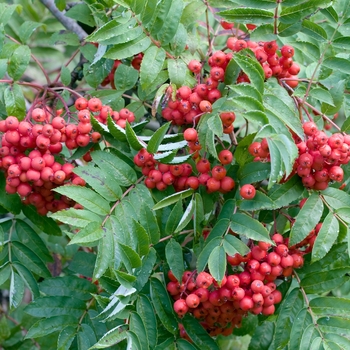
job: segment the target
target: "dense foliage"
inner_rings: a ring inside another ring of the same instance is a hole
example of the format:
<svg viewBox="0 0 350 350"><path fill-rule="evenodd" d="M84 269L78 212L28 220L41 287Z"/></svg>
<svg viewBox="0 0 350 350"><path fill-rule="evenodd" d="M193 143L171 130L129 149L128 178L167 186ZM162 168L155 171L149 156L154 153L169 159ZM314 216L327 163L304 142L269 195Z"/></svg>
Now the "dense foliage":
<svg viewBox="0 0 350 350"><path fill-rule="evenodd" d="M0 343L3 349L151 349L208 350L237 348L253 350L302 349L350 349L350 282L349 278L350 162L350 62L350 4L348 0L142 0L26 1L0 1L0 286L3 294L0 310Z"/></svg>

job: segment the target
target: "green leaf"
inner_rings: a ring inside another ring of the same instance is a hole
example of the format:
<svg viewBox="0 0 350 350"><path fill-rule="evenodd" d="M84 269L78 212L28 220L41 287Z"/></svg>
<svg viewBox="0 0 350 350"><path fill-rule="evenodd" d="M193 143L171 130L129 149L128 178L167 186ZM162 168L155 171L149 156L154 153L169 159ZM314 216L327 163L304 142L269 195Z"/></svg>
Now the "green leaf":
<svg viewBox="0 0 350 350"><path fill-rule="evenodd" d="M270 239L269 234L266 228L257 220L245 214L239 213L232 214L230 227L233 232L237 233L253 240L266 242L273 243Z"/></svg>
<svg viewBox="0 0 350 350"><path fill-rule="evenodd" d="M86 308L85 302L81 300L72 297L60 296L62 297L54 296L45 296L36 299L26 306L24 311L28 314L35 317L41 317L48 318L54 316L67 315L71 315L78 319L82 315Z"/></svg>
<svg viewBox="0 0 350 350"><path fill-rule="evenodd" d="M341 190L332 187L328 187L328 188L322 191L322 193L323 197L326 201L332 208L337 209L344 207L349 207L350 205L350 195L347 193Z"/></svg>
<svg viewBox="0 0 350 350"><path fill-rule="evenodd" d="M88 224L72 237L71 241L67 245L76 244L83 245L88 244L88 246L92 246L89 244L96 245L97 245L96 241L100 240L103 236L104 232L106 229L101 227L101 224L98 222L91 222Z"/></svg>
<svg viewBox="0 0 350 350"><path fill-rule="evenodd" d="M71 81L71 73L69 69L65 66L62 66L61 71L61 80L64 85L69 85Z"/></svg>
<svg viewBox="0 0 350 350"><path fill-rule="evenodd" d="M180 21L182 14L184 4L182 0L173 0L167 12L165 10L164 12L160 10L159 13L163 18L159 21L160 17L159 15L155 21L155 25L150 30L151 34L154 34L159 41L164 45L169 44L174 37L177 31ZM157 22L163 22L160 29L158 26L161 26Z"/></svg>
<svg viewBox="0 0 350 350"><path fill-rule="evenodd" d="M182 318L182 323L186 332L196 346L203 350L220 350L217 344L215 341L199 323L199 322L192 317L187 314Z"/></svg>
<svg viewBox="0 0 350 350"><path fill-rule="evenodd" d="M150 278L150 293L153 305L160 320L164 327L171 333L175 335L178 331L178 324L177 319L173 310L172 302L170 300L169 295L166 290L163 284L156 278Z"/></svg>
<svg viewBox="0 0 350 350"><path fill-rule="evenodd" d="M136 269L134 274L137 276L137 280L134 285L135 287L138 291L142 289L144 285L148 282L150 274L152 273L154 265L156 261L156 253L155 249L151 247L149 252L147 256L143 257L142 261L142 265L140 268Z"/></svg>
<svg viewBox="0 0 350 350"><path fill-rule="evenodd" d="M318 261L312 264L305 264L298 272L301 282L300 284L308 294L318 293L316 294L327 292L336 288L343 284L348 278L344 275L348 273L350 265L349 255L347 251L348 243L344 243L339 245L334 245L325 257Z"/></svg>
<svg viewBox="0 0 350 350"><path fill-rule="evenodd" d="M28 269L27 267L18 262L13 262L13 265L17 272L25 283L30 291L32 295L33 299L38 298L40 295L38 284L33 275Z"/></svg>
<svg viewBox="0 0 350 350"><path fill-rule="evenodd" d="M111 201L115 201L121 198L122 194L122 190L114 178L114 174L110 174L107 169L101 169L92 165L93 164L87 164L86 166L80 167L74 169L74 173L78 175L82 178L100 195L107 200Z"/></svg>
<svg viewBox="0 0 350 350"><path fill-rule="evenodd" d="M132 218L134 225L134 232L132 233L135 238L134 238L137 243L137 251L140 256L147 255L149 251L149 248L150 242L148 234L145 228L139 223L133 219Z"/></svg>
<svg viewBox="0 0 350 350"><path fill-rule="evenodd" d="M10 283L9 298L9 303L11 308L15 308L19 307L22 301L24 293L24 283L20 275L13 271L11 273Z"/></svg>
<svg viewBox="0 0 350 350"><path fill-rule="evenodd" d="M75 327L71 326L66 326L68 327L63 328L60 333L58 337L57 346L57 350L69 350L69 349L71 345L74 340L77 331Z"/></svg>
<svg viewBox="0 0 350 350"><path fill-rule="evenodd" d="M286 347L290 339L290 333L294 322L297 322L296 317L302 308L303 306L303 299L300 291L297 287L288 294L282 302L280 306L280 311L277 318L274 339L274 343L276 347Z"/></svg>
<svg viewBox="0 0 350 350"><path fill-rule="evenodd" d="M22 207L22 211L25 216L34 224L44 232L50 235L54 235L59 236L62 234L60 227L57 224L53 219L39 214L34 206L30 205L28 206L26 205Z"/></svg>
<svg viewBox="0 0 350 350"><path fill-rule="evenodd" d="M126 137L129 144L134 150L138 151L144 148L145 146L139 139L138 137L128 122L127 122L125 127Z"/></svg>
<svg viewBox="0 0 350 350"><path fill-rule="evenodd" d="M333 333L327 333L323 336L328 340L330 340L337 344L341 349L345 349L349 348L350 344L350 340L347 338L346 338L343 336ZM329 348L331 348L330 346Z"/></svg>
<svg viewBox="0 0 350 350"><path fill-rule="evenodd" d="M270 198L260 191L257 190L255 195L253 199L248 200L244 200L244 199L237 202L238 207L239 206L241 210L248 211L254 211L264 209L275 209L275 204Z"/></svg>
<svg viewBox="0 0 350 350"><path fill-rule="evenodd" d="M324 15L332 22L337 23L339 19L338 15L334 8L333 7L329 7L324 9L323 10L322 8L320 12ZM334 41L333 42L334 44Z"/></svg>
<svg viewBox="0 0 350 350"><path fill-rule="evenodd" d="M252 85L262 94L264 91L264 78L265 80L264 72L259 62L254 58L247 56L242 53L236 53L232 58L237 64L248 76ZM248 9L237 9L237 11L244 10ZM229 11L234 11L233 9ZM252 22L247 22L250 23Z"/></svg>
<svg viewBox="0 0 350 350"><path fill-rule="evenodd" d="M220 246L222 241L221 237L216 237L206 244L204 248L200 253L197 259L196 265L197 267L198 272L200 272L204 270L208 262L209 257L211 253L216 247Z"/></svg>
<svg viewBox="0 0 350 350"><path fill-rule="evenodd" d="M22 43L25 44L37 28L44 25L45 24L41 23L30 21L26 21L22 23L19 29L19 36L20 38Z"/></svg>
<svg viewBox="0 0 350 350"><path fill-rule="evenodd" d="M181 339L177 339L176 343L177 347L178 350L196 350L197 348L189 342L187 340L183 339L179 338Z"/></svg>
<svg viewBox="0 0 350 350"><path fill-rule="evenodd" d="M97 289L96 285L87 280L73 275L68 276L56 277L46 279L40 283L40 291L46 295L55 296L63 296L77 298L85 301L91 299L91 293L96 293Z"/></svg>
<svg viewBox="0 0 350 350"><path fill-rule="evenodd" d="M213 116L209 118L207 122L208 124L209 129L216 135L219 137L222 137L223 133L223 126L221 120L218 116Z"/></svg>
<svg viewBox="0 0 350 350"><path fill-rule="evenodd" d="M155 80L159 74L163 67L166 55L164 49L160 48L156 46L151 46L146 50L142 59L140 70L140 76L141 86L144 90L148 89Z"/></svg>
<svg viewBox="0 0 350 350"><path fill-rule="evenodd" d="M0 59L0 79L2 79L5 75L7 70L8 60L6 59ZM0 42L0 51L1 49L1 40ZM1 31L0 34L1 36Z"/></svg>
<svg viewBox="0 0 350 350"><path fill-rule="evenodd" d="M273 9L276 7L276 3L272 0L235 0L231 2L234 2L235 4L242 5L248 7L266 9Z"/></svg>
<svg viewBox="0 0 350 350"><path fill-rule="evenodd" d="M337 80L337 82L333 84L332 85L329 89L329 91L331 94L333 98L334 103L334 107L331 105L324 103L322 103L321 108L322 113L329 114L333 114L339 111L344 100L344 96L343 92L345 87L345 80ZM346 64L345 62L346 66L348 66L347 62Z"/></svg>
<svg viewBox="0 0 350 350"><path fill-rule="evenodd" d="M300 242L307 237L310 232L316 225L319 221L321 217L323 210L323 204L317 193L313 193L307 200L296 217L290 233L290 238L289 245L292 246Z"/></svg>
<svg viewBox="0 0 350 350"><path fill-rule="evenodd" d="M205 12L206 8L206 7L203 2L199 1L194 1L187 3L183 11L181 19L181 23L183 23L185 27L190 27L194 25L199 17L200 16Z"/></svg>
<svg viewBox="0 0 350 350"><path fill-rule="evenodd" d="M106 53L103 57L115 60L119 59L120 60L126 58L131 57L141 52L144 52L151 44L151 39L143 33L141 35L134 39L130 41L112 46Z"/></svg>
<svg viewBox="0 0 350 350"><path fill-rule="evenodd" d="M136 20L133 18L124 23L120 24L117 19L110 20L94 32L88 36L84 39L89 42L104 42L108 41L109 44L119 43L117 38L128 32L136 25ZM116 40L116 42L113 41Z"/></svg>
<svg viewBox="0 0 350 350"><path fill-rule="evenodd" d="M250 250L247 245L242 242L241 240L230 234L226 234L223 241L223 246L225 250L226 254L233 256L237 253L238 253L243 256L245 256Z"/></svg>
<svg viewBox="0 0 350 350"><path fill-rule="evenodd" d="M24 45L22 45L15 49L15 50L10 58L8 66L8 73L13 80L18 80L20 79L27 68L28 67L31 55L31 52L28 46Z"/></svg>
<svg viewBox="0 0 350 350"><path fill-rule="evenodd" d="M217 14L224 19L230 22L241 23L246 24L253 23L257 25L269 23L273 23L273 19L274 15L273 12L261 9L249 8L237 8L218 12Z"/></svg>
<svg viewBox="0 0 350 350"><path fill-rule="evenodd" d="M152 19L156 7L157 1L158 0L149 0L145 2L141 13L141 21L143 25L147 27L147 26Z"/></svg>
<svg viewBox="0 0 350 350"><path fill-rule="evenodd" d="M193 199L192 198L188 205L175 231L175 233L177 233L184 229L188 224L192 221L195 208L195 204Z"/></svg>
<svg viewBox="0 0 350 350"><path fill-rule="evenodd" d="M109 116L108 115L107 121L107 125L110 132L113 137L117 140L124 142L128 139L126 139L126 134L125 130L115 123L111 117Z"/></svg>
<svg viewBox="0 0 350 350"><path fill-rule="evenodd" d="M0 5L0 23L1 23L5 26L11 18L15 10L16 11L17 11L22 8L21 7L20 5L14 5L16 4L10 5L3 3L1 4Z"/></svg>
<svg viewBox="0 0 350 350"><path fill-rule="evenodd" d="M290 335L290 350L299 350L302 337L304 331L309 325L313 325L312 317L311 316L309 312L306 308L302 308L299 312L296 317L297 321L293 323Z"/></svg>
<svg viewBox="0 0 350 350"><path fill-rule="evenodd" d="M150 238L151 243L153 244L157 244L159 240L160 236L160 231L155 213L152 209L147 206L143 206L140 211L140 222L142 225L146 230Z"/></svg>
<svg viewBox="0 0 350 350"><path fill-rule="evenodd" d="M128 289L132 289L133 288L132 286L135 281L136 281L136 277L127 273L121 271L115 270L114 272L116 276L119 283L124 287Z"/></svg>
<svg viewBox="0 0 350 350"><path fill-rule="evenodd" d="M299 117L295 108L292 109L292 105L290 105L290 101L286 101L286 94L285 90L281 87L272 89L274 94L268 93L264 95L264 105L273 115L275 117L285 124L300 137L303 137L303 132L301 123ZM274 127L274 124L270 124ZM291 98L287 97L289 100Z"/></svg>
<svg viewBox="0 0 350 350"><path fill-rule="evenodd" d="M144 349L149 349L149 346L146 331L145 324L144 322L138 314L134 312L133 311L130 315L129 320L129 327L130 331L134 332L142 345Z"/></svg>
<svg viewBox="0 0 350 350"><path fill-rule="evenodd" d="M327 40L327 32L319 25L309 20L306 20L306 19L302 21L302 32L317 40L318 40L322 41Z"/></svg>
<svg viewBox="0 0 350 350"><path fill-rule="evenodd" d="M4 173L0 173L0 205L8 211L14 214L19 214L21 211L22 204L20 198L17 194L10 194L6 193L5 188L5 178Z"/></svg>
<svg viewBox="0 0 350 350"><path fill-rule="evenodd" d="M121 243L117 242L115 247L116 249L116 254L118 254L119 255L127 270L131 273L132 269L135 268L142 266L142 262L139 255L130 247Z"/></svg>
<svg viewBox="0 0 350 350"><path fill-rule="evenodd" d="M99 215L106 215L109 213L110 209L109 203L101 196L99 194L88 188L80 186L71 185L69 186L61 186L53 190L72 199L78 203L82 205L87 209Z"/></svg>
<svg viewBox="0 0 350 350"><path fill-rule="evenodd" d="M156 153L158 150L159 146L163 140L166 133L170 125L170 122L161 126L152 136L148 143L147 147L147 151L150 153Z"/></svg>
<svg viewBox="0 0 350 350"><path fill-rule="evenodd" d="M297 5L293 6L284 6L280 14L279 19L282 23L294 23L311 14L319 8L325 8L330 5L329 1L325 0L310 0L312 1L307 1Z"/></svg>
<svg viewBox="0 0 350 350"><path fill-rule="evenodd" d="M155 348L157 341L157 322L154 310L150 301L147 296L141 294L138 298L136 305L136 309L138 314L141 318L144 324L148 342L151 349Z"/></svg>
<svg viewBox="0 0 350 350"><path fill-rule="evenodd" d="M181 191L174 194L168 196L159 201L158 203L154 205L152 209L155 210L157 210L168 206L174 203L175 203L181 199L187 198L188 197L192 195L193 191L192 189L186 189L188 190Z"/></svg>
<svg viewBox="0 0 350 350"><path fill-rule="evenodd" d="M322 65L333 70L338 70L343 73L348 74L350 74L350 63L347 59L336 57L328 57L330 58L326 58L323 62Z"/></svg>
<svg viewBox="0 0 350 350"><path fill-rule="evenodd" d="M302 184L299 177L296 175L289 180L281 185L276 185L272 187L268 193L269 198L274 202L276 208L280 208L288 205L302 196L304 190L304 186Z"/></svg>
<svg viewBox="0 0 350 350"><path fill-rule="evenodd" d="M7 115L9 115L16 116L20 121L24 118L26 113L25 102L24 96L21 87L17 84L15 83L10 86L6 87L6 88L4 92L4 98Z"/></svg>
<svg viewBox="0 0 350 350"><path fill-rule="evenodd" d="M317 337L319 335L319 331L316 329L314 324L310 324L305 329L300 342L300 347L297 349L302 349L306 347L306 348L310 347L310 346Z"/></svg>
<svg viewBox="0 0 350 350"><path fill-rule="evenodd" d="M102 58L97 61L90 64L84 64L83 71L84 77L88 84L92 87L96 89L98 87L100 83L102 83L105 78L111 70L113 65L113 61L103 58Z"/></svg>
<svg viewBox="0 0 350 350"><path fill-rule="evenodd" d="M350 300L346 298L342 298L326 296L320 296L322 297L317 297L310 300L310 304L309 305L313 313L319 316L340 316L347 317L349 313L350 307Z"/></svg>
<svg viewBox="0 0 350 350"><path fill-rule="evenodd" d="M16 241L12 241L11 248L16 256L20 262L30 270L36 274L42 277L52 277L50 272L42 260L38 256L38 255L29 248L20 242Z"/></svg>
<svg viewBox="0 0 350 350"><path fill-rule="evenodd" d="M7 264L5 264L0 267L0 285L4 284L7 281L11 274L11 268L9 263Z"/></svg>
<svg viewBox="0 0 350 350"><path fill-rule="evenodd" d="M165 248L165 253L167 262L169 265L170 270L171 270L178 281L181 281L184 270L184 266L182 248L180 244L173 239L171 239L167 244Z"/></svg>
<svg viewBox="0 0 350 350"><path fill-rule="evenodd" d="M313 60L318 60L320 56L320 48L314 44L310 42L303 41L293 42L293 46L303 52L303 54Z"/></svg>
<svg viewBox="0 0 350 350"><path fill-rule="evenodd" d="M269 41L276 40L277 36L278 35L274 34L274 28L272 24L263 24L254 29L252 33L250 35L250 40L255 41Z"/></svg>
<svg viewBox="0 0 350 350"><path fill-rule="evenodd" d="M95 345L88 349L104 349L119 343L125 339L126 339L127 335L125 329L126 331L126 329L125 325L118 325L118 326L110 330L106 333L103 336Z"/></svg>
<svg viewBox="0 0 350 350"><path fill-rule="evenodd" d="M324 257L328 252L331 248L335 242L338 236L339 230L339 223L337 219L330 211L323 222L320 230L315 241L312 251L312 257L311 261L314 262Z"/></svg>
<svg viewBox="0 0 350 350"><path fill-rule="evenodd" d="M83 209L79 209L69 208L69 209L57 212L50 215L50 217L54 219L73 226L83 228L88 224L92 222L102 223L102 218L98 215L88 210Z"/></svg>
<svg viewBox="0 0 350 350"><path fill-rule="evenodd" d="M91 155L94 161L100 168L105 169L109 172L113 174L117 182L122 186L129 186L133 184L137 181L137 176L135 170L131 167L119 157L113 154L102 151L94 151Z"/></svg>
<svg viewBox="0 0 350 350"><path fill-rule="evenodd" d="M19 238L21 243L28 247L31 247L31 249L39 254L40 258L44 261L53 261L52 257L49 251L41 237L34 231L32 227L25 222L17 218L15 225L16 232Z"/></svg>
<svg viewBox="0 0 350 350"><path fill-rule="evenodd" d="M226 254L224 247L222 245L214 248L209 257L208 262L208 266L210 273L213 277L218 283L220 286L222 281L224 277L226 270L227 263Z"/></svg>
<svg viewBox="0 0 350 350"><path fill-rule="evenodd" d="M123 64L120 64L117 68L117 69L114 75L114 82L116 90L126 91L134 87L138 79L138 75L139 75L138 71L132 67L127 66Z"/></svg>
<svg viewBox="0 0 350 350"><path fill-rule="evenodd" d="M347 223L349 223L350 221L350 208L346 207L341 207L343 208L338 208L335 212L335 214Z"/></svg>
<svg viewBox="0 0 350 350"><path fill-rule="evenodd" d="M186 73L187 69L188 69L186 64L180 59L169 59L167 60L168 68L168 72L170 81L178 87L185 85Z"/></svg>
<svg viewBox="0 0 350 350"><path fill-rule="evenodd" d="M98 246L96 261L93 274L93 279L96 280L100 278L104 273L113 260L114 254L114 243L113 234L109 229L104 229L102 239L99 241Z"/></svg>
<svg viewBox="0 0 350 350"><path fill-rule="evenodd" d="M348 36L341 36L341 37L334 39L332 43L333 47L335 47L339 49L348 50L350 49L350 37Z"/></svg>
<svg viewBox="0 0 350 350"><path fill-rule="evenodd" d="M257 349L262 350L268 350L273 338L274 330L274 324L273 322L265 321L255 329L255 331L251 339L248 350L253 350Z"/></svg>
<svg viewBox="0 0 350 350"><path fill-rule="evenodd" d="M314 98L322 102L324 102L330 105L333 105L334 107L334 103L332 95L330 94L328 90L321 88L315 88L310 90L309 96Z"/></svg>
<svg viewBox="0 0 350 350"><path fill-rule="evenodd" d="M171 235L173 234L181 219L183 215L182 203L182 199L180 198L171 211L171 212L166 223L165 232L166 235Z"/></svg>
<svg viewBox="0 0 350 350"><path fill-rule="evenodd" d="M205 241L206 243L206 245L212 240L219 237L220 238L221 238L227 233L229 226L230 222L229 218L218 218L218 219L214 226L211 230ZM232 213L233 212L229 213L229 217L231 217Z"/></svg>
<svg viewBox="0 0 350 350"><path fill-rule="evenodd" d="M349 333L348 332L350 325L350 320L346 318L347 319L340 317L327 317L329 316L325 317L319 318L317 322L322 332L328 332L332 331L340 335L344 335Z"/></svg>
<svg viewBox="0 0 350 350"><path fill-rule="evenodd" d="M78 334L77 332L77 337L78 349L87 349L97 341L94 331L90 325L83 323L80 328Z"/></svg>
<svg viewBox="0 0 350 350"><path fill-rule="evenodd" d="M271 188L274 183L280 181L283 176L288 177L293 170L294 163L298 155L298 149L295 144L295 142L291 140L291 138L283 134L277 134L267 138L270 152L271 162L271 171L268 188Z"/></svg>

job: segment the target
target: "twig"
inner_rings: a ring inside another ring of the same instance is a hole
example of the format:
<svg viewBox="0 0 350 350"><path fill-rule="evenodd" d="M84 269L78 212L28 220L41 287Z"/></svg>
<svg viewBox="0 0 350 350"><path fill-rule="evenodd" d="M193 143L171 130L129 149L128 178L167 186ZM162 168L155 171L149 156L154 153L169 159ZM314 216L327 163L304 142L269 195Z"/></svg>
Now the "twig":
<svg viewBox="0 0 350 350"><path fill-rule="evenodd" d="M78 36L80 41L84 41L88 34L72 19L68 17L64 16L65 15L61 12L59 10L56 6L54 2L54 0L40 0L40 1L57 19L65 28L73 32Z"/></svg>

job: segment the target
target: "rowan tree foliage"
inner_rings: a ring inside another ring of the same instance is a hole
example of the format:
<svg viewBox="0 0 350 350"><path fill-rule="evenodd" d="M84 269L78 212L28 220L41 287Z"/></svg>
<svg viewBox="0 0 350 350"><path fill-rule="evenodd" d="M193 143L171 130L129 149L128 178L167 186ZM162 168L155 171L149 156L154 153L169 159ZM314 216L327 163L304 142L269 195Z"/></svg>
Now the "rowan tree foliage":
<svg viewBox="0 0 350 350"><path fill-rule="evenodd" d="M2 349L62 349L209 350L238 348L252 350L303 349L350 349L350 260L349 256L350 190L349 180L350 142L350 62L350 5L348 0L84 0L76 3L66 0L14 1L0 1L0 284L3 296L0 311L0 342Z"/></svg>

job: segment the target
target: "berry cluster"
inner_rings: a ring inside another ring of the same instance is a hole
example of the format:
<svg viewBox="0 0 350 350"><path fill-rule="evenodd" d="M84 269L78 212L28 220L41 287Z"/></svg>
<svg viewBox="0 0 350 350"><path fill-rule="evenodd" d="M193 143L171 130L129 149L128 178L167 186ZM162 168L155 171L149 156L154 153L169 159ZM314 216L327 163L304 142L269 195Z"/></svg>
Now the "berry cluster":
<svg viewBox="0 0 350 350"><path fill-rule="evenodd" d="M296 174L301 177L303 185L308 188L318 190L323 190L327 188L330 181L342 182L344 177L344 172L340 165L344 164L348 164L350 160L350 135L344 135L340 133L335 133L328 137L326 133L318 129L314 122L310 121L303 124L303 129L306 136L306 141L304 141L294 135L294 139L299 151L299 155L294 164L292 172L288 178ZM270 157L268 144L265 138L260 142L254 142L249 146L248 151L255 157L254 161L269 161Z"/></svg>
<svg viewBox="0 0 350 350"><path fill-rule="evenodd" d="M169 99L167 106L162 111L162 117L176 125L191 124L196 124L203 113L212 112L212 104L222 96L221 92L218 88L219 83L223 81L225 76L225 70L232 57L232 53L226 53L222 51L217 51L209 58L208 62L211 68L208 77L206 77L204 82L199 84L192 88L185 86L180 87L176 92L176 100ZM202 70L202 64L196 60L191 60L188 65L189 70L199 77Z"/></svg>
<svg viewBox="0 0 350 350"><path fill-rule="evenodd" d="M16 117L10 116L0 122L0 130L2 134L0 153L1 160L0 168L5 171L6 179L6 192L11 194L18 193L22 198L24 203L34 205L43 216L49 211L54 212L76 204L64 196L55 197L51 190L56 187L68 182L77 185L85 185L84 180L72 173L74 165L64 161L63 165L54 158L62 151L63 141L71 149L78 147L79 139L77 143L78 131L77 126L73 124L67 124L61 116L52 117L48 109L36 107L31 111L31 120L18 121ZM90 135L86 133L81 133L80 138L86 136L90 143Z"/></svg>
<svg viewBox="0 0 350 350"><path fill-rule="evenodd" d="M82 97L75 100L75 106L78 111L78 117L80 122L78 125L85 122L86 124L90 123L91 117L89 116L93 115L95 119L104 124L108 123L107 122L107 118L110 116L115 122L118 125L122 128L125 128L127 120L130 124L135 121L135 117L133 112L126 108L122 108L119 112L113 110L109 105L103 105L99 98L92 98L88 100Z"/></svg>
<svg viewBox="0 0 350 350"><path fill-rule="evenodd" d="M165 107L162 111L162 117L176 125L191 124L196 124L201 115L212 111L212 104L223 95L218 88L219 84L224 81L226 69L235 52L238 52L246 48L250 48L254 53L256 58L262 66L266 79L270 78L274 76L279 79L283 78L288 85L293 88L298 85L298 81L296 77L300 70L299 65L293 61L294 51L293 47L286 45L279 49L276 41L266 42L257 42L241 40L235 37L229 37L227 41L227 47L234 52L215 51L208 61L210 68L208 75L203 81L192 88L185 86L180 87L176 92L176 100L170 99ZM199 80L202 69L202 64L196 60L191 60L188 65L189 70L195 74ZM250 82L248 76L242 71L237 79L237 83ZM231 123L224 123L224 132L228 133L232 131ZM225 125L231 130L225 130Z"/></svg>
<svg viewBox="0 0 350 350"><path fill-rule="evenodd" d="M294 167L294 172L300 176L305 187L320 190L327 189L329 181L343 182L344 172L340 165L347 164L350 160L350 135L344 135L340 133L335 133L328 137L324 132L318 129L315 123L310 121L303 124L303 128L306 136L306 142L299 139L295 140L299 151L299 156L296 161Z"/></svg>
<svg viewBox="0 0 350 350"><path fill-rule="evenodd" d="M291 87L294 88L298 85L297 74L299 73L300 69L299 65L293 61L294 52L294 48L288 45L284 45L279 49L276 41L264 42L258 42L241 40L234 37L227 38L227 47L233 51L238 52L246 48L250 48L254 53L256 58L262 66L266 80L274 76L279 79L284 78L286 83ZM248 78L243 72L238 78L237 82L249 82Z"/></svg>
<svg viewBox="0 0 350 350"><path fill-rule="evenodd" d="M288 249L288 239L284 239L281 234L277 233L271 236L276 245L272 247L269 243L260 242L252 247L250 252L244 257L238 254L231 256L227 256L227 261L231 266L234 273L224 276L220 286L208 272L184 271L181 282L177 280L170 270L168 274L170 281L167 285L167 290L175 301L173 307L178 316L182 317L188 312L198 319L211 336L215 336L219 334L227 335L231 334L234 327L240 327L242 319L249 312L255 314L272 315L275 311L275 305L282 300L282 293L276 289L276 279L291 276L293 269L301 267L304 262L303 256L304 252L296 247ZM186 332L180 326L180 336L187 338Z"/></svg>
<svg viewBox="0 0 350 350"><path fill-rule="evenodd" d="M75 165L67 161L62 153L63 145L70 150L87 146L91 143L96 143L100 141L101 137L100 133L94 132L91 122L91 115L95 115L95 119L105 123L109 114L119 126L125 127L126 121L132 122L135 118L132 112L124 108L118 112L113 110L108 106L103 106L101 100L97 98L86 99L82 97L75 101L76 112L70 112L69 118L77 117L78 122L68 122L61 116L62 110L57 111L55 115L48 106L39 106L32 109L24 121L19 121L16 117L10 116L0 122L1 141L0 156L0 168L4 170L6 175L6 191L11 194L18 193L25 204L31 204L35 206L40 214L45 215L49 211L53 212L73 206L75 202L65 197L55 194L51 190L64 184L85 185L85 181L73 173ZM91 160L89 152L83 157L86 162Z"/></svg>
<svg viewBox="0 0 350 350"><path fill-rule="evenodd" d="M187 163L172 165L164 164L157 161L154 158L146 149L141 149L134 157L134 163L138 166L142 168L142 173L146 176L145 185L151 189L156 188L161 191L166 189L170 185L174 186L176 191L181 191L190 188L194 190L198 189L199 185L206 186L207 191L210 193L218 191L225 193L229 192L234 188L235 184L234 180L230 177L226 175L227 171L224 165L231 163L233 156L231 152L227 150L222 150L219 154L219 159L222 165L217 165L212 168L208 159L204 158L200 159L196 164L197 176L193 175L193 169L191 164Z"/></svg>

